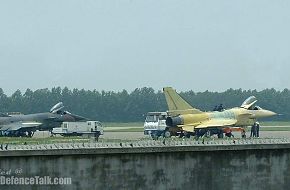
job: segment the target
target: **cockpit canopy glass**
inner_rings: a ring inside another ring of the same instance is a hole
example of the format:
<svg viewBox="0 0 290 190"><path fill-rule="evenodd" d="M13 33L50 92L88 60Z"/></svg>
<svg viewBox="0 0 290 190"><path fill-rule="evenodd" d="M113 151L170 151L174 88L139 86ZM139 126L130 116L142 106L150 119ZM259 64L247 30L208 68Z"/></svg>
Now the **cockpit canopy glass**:
<svg viewBox="0 0 290 190"><path fill-rule="evenodd" d="M54 106L50 109L50 113L56 113L62 109L64 108L63 104L64 103L60 102Z"/></svg>
<svg viewBox="0 0 290 190"><path fill-rule="evenodd" d="M258 106L252 106L248 109L251 110L262 110L262 108Z"/></svg>
<svg viewBox="0 0 290 190"><path fill-rule="evenodd" d="M257 100L255 96L251 96L245 100L242 104L241 107L249 107L257 101Z"/></svg>

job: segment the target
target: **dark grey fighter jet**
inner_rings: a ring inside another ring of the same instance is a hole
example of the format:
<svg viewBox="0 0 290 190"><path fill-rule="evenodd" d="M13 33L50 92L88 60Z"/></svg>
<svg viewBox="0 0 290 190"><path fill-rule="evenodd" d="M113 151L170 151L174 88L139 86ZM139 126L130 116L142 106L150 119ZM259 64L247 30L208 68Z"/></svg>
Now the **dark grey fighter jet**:
<svg viewBox="0 0 290 190"><path fill-rule="evenodd" d="M84 117L72 114L67 111L62 110L64 107L62 101L52 107L49 112L23 115L6 114L0 113L0 136L14 136L18 137L21 136L25 136L32 137L36 130L43 131L51 131L55 127L60 127L61 123L67 121L84 121L89 120Z"/></svg>

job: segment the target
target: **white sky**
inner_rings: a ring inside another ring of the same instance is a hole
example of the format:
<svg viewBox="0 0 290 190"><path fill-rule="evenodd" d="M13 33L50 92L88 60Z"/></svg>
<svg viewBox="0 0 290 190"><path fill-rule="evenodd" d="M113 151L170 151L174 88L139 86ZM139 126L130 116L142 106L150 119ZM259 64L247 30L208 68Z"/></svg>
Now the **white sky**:
<svg viewBox="0 0 290 190"><path fill-rule="evenodd" d="M0 86L5 93L10 94L18 89L23 92L28 88L35 90L41 88L50 88L55 86L103 90L120 90L124 89L131 91L138 87L152 87L156 90L160 90L165 86L172 86L178 90L211 91L221 91L231 88L254 89L275 88L279 90L290 87L290 1L284 0L241 0L237 1L227 0L111 0L13 0L2 0L0 5Z"/></svg>

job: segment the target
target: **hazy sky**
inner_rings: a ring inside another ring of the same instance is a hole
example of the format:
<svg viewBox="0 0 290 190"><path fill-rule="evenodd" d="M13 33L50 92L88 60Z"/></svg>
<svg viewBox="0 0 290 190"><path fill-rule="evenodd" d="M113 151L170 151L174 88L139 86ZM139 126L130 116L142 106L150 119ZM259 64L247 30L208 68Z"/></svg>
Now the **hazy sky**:
<svg viewBox="0 0 290 190"><path fill-rule="evenodd" d="M172 86L178 90L211 91L222 91L229 88L255 89L274 88L279 90L290 87L290 1L284 0L243 0L237 1L227 0L55 0L1 0L0 8L0 86L8 95L18 89L23 92L28 88L35 90L41 88L50 88L55 86L103 90L120 90L124 89L131 91L138 87L148 86L160 91L163 86Z"/></svg>

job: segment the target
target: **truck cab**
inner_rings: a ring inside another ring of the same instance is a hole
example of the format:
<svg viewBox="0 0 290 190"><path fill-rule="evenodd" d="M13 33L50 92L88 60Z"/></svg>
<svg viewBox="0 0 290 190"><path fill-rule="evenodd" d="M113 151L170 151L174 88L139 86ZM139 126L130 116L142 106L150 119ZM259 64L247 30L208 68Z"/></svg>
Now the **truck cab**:
<svg viewBox="0 0 290 190"><path fill-rule="evenodd" d="M144 135L149 135L153 137L157 137L161 136L164 132L167 126L166 125L166 120L167 116L168 116L166 112L148 112L144 123Z"/></svg>
<svg viewBox="0 0 290 190"><path fill-rule="evenodd" d="M103 127L101 123L102 122L96 121L87 121L87 125L88 125L92 133L93 132L99 132L102 136L103 134Z"/></svg>

